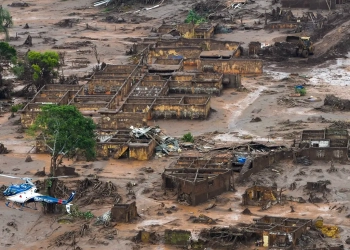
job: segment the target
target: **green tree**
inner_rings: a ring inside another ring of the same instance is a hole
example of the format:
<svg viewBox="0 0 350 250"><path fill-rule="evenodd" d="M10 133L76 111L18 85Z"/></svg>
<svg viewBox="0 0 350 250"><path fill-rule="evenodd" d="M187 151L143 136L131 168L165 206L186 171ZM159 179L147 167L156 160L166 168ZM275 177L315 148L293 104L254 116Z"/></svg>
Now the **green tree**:
<svg viewBox="0 0 350 250"><path fill-rule="evenodd" d="M12 20L12 18L9 12L0 5L0 32L4 32L7 40L9 39L9 31L8 33L9 26L10 28L13 23Z"/></svg>
<svg viewBox="0 0 350 250"><path fill-rule="evenodd" d="M41 107L41 112L36 119L33 125L29 128L28 132L33 135L40 133L43 140L51 155L50 173L53 177L58 165L64 157L71 158L79 152L84 154L88 161L95 158L95 146L96 144L94 132L95 126L91 118L84 117L75 106L65 105L45 105Z"/></svg>
<svg viewBox="0 0 350 250"><path fill-rule="evenodd" d="M8 44L7 42L0 42L0 60L4 59L5 60L15 59L17 55L16 49Z"/></svg>
<svg viewBox="0 0 350 250"><path fill-rule="evenodd" d="M32 80L37 83L37 87L39 88L46 84L51 83L52 83L53 78L57 76L58 74L57 69L59 65L59 59L60 61L59 54L56 52L52 51L42 52L44 53L33 51L29 51L27 55L27 59L29 64L30 64L32 71Z"/></svg>

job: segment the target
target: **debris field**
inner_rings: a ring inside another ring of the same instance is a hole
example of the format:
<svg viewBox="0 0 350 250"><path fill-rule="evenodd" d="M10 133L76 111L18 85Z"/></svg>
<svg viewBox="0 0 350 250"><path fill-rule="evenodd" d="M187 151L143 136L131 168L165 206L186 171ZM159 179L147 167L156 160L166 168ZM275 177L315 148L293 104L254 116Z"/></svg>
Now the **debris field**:
<svg viewBox="0 0 350 250"><path fill-rule="evenodd" d="M96 160L88 163L78 155L71 159L64 159L57 171L60 177L53 186L54 196L63 200L76 191L70 215L58 205L55 214L45 214L41 206L34 210L29 207L23 211L7 208L2 193L13 180L0 178L0 229L0 249L36 249L40 247L55 249L282 249L334 250L348 249L350 232L349 143L349 61L350 2L345 0L275 1L246 0L154 1L133 0L129 1L63 1L53 4L45 0L18 2L4 1L3 6L9 10L14 20L9 42L23 55L29 50L45 51L51 49L65 56L61 67L67 81L43 86L37 89L12 76L9 62L0 62L2 73L0 80L0 174L33 178L39 192L45 192L52 183L47 174L50 158L43 137L32 138L25 133L40 112L42 104L74 105L84 116L92 118L96 125ZM24 89L33 91L26 98L10 96L15 92ZM11 106L18 103L25 104L18 112L11 112Z"/></svg>

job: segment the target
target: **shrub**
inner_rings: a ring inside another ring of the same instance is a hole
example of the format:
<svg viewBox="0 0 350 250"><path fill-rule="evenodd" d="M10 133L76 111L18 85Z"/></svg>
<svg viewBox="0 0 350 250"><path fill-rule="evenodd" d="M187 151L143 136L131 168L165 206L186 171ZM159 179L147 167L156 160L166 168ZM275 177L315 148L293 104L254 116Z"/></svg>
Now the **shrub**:
<svg viewBox="0 0 350 250"><path fill-rule="evenodd" d="M16 49L8 44L7 42L0 42L0 59L11 60L11 59L16 57L17 55Z"/></svg>
<svg viewBox="0 0 350 250"><path fill-rule="evenodd" d="M194 142L194 138L192 134L189 132L185 134L184 134L182 138L182 140L186 142L190 142L193 143Z"/></svg>
<svg viewBox="0 0 350 250"><path fill-rule="evenodd" d="M300 94L300 96L305 96L306 94L306 89L304 88L295 88L295 92Z"/></svg>
<svg viewBox="0 0 350 250"><path fill-rule="evenodd" d="M22 104L17 104L12 106L11 107L11 112L14 113L18 111L19 110L23 109L24 105Z"/></svg>
<svg viewBox="0 0 350 250"><path fill-rule="evenodd" d="M76 206L72 206L71 209L71 213L70 215L75 218L85 219L86 220L94 218L94 216L90 211L84 212L80 211L78 207Z"/></svg>
<svg viewBox="0 0 350 250"><path fill-rule="evenodd" d="M196 13L195 11L191 10L190 10L185 20L185 23L191 23L198 24L206 22L206 18Z"/></svg>

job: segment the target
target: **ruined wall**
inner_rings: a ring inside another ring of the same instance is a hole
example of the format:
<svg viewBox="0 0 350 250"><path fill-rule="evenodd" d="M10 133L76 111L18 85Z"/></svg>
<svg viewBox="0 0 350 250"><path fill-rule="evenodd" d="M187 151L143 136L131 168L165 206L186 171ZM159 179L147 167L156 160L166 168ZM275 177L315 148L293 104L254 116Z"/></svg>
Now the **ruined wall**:
<svg viewBox="0 0 350 250"><path fill-rule="evenodd" d="M197 94L220 95L221 91L223 88L222 82L221 81L215 82L209 82L179 81L170 81L168 82L169 86L169 92L171 93L186 94Z"/></svg>
<svg viewBox="0 0 350 250"><path fill-rule="evenodd" d="M65 95L63 96L59 102L60 105L65 105L69 104L69 103L73 98L76 95L81 91L77 92L78 91L67 91Z"/></svg>
<svg viewBox="0 0 350 250"><path fill-rule="evenodd" d="M297 28L298 24L298 23L293 22L295 23L269 23L263 28L268 29L293 29Z"/></svg>
<svg viewBox="0 0 350 250"><path fill-rule="evenodd" d="M121 74L125 73L129 74L137 68L137 65L107 65L105 69L99 73L103 74L106 73ZM98 73L94 74L96 75L100 74Z"/></svg>
<svg viewBox="0 0 350 250"><path fill-rule="evenodd" d="M106 108L112 97L111 95L93 95L91 96L78 96L74 98L70 104L71 105L73 105L78 108L80 112L87 111L93 111L97 112L100 108Z"/></svg>
<svg viewBox="0 0 350 250"><path fill-rule="evenodd" d="M231 171L226 172L228 173L224 173L220 174L215 178L198 182L196 182L194 187L193 188L192 192L190 192L192 203L191 205L195 206L223 193L229 191L231 187L231 179L232 175Z"/></svg>
<svg viewBox="0 0 350 250"><path fill-rule="evenodd" d="M178 161L173 162L171 168L208 168L212 169L219 168L230 168L232 163L231 164L230 156L232 155L228 155L224 154L225 155L217 155L211 158L204 157L204 158L200 157L188 156L181 156L181 157L176 160Z"/></svg>
<svg viewBox="0 0 350 250"><path fill-rule="evenodd" d="M114 222L126 222L126 223L131 221L137 217L137 211L136 202L133 202L129 204L115 204L111 209L111 221Z"/></svg>
<svg viewBox="0 0 350 250"><path fill-rule="evenodd" d="M207 29L203 29L199 28L201 26L199 25L198 25L190 23L183 23L176 25L176 30L179 31L182 36L182 37L187 38L210 38L214 33L214 27L212 26Z"/></svg>
<svg viewBox="0 0 350 250"><path fill-rule="evenodd" d="M39 94L31 101L34 102L47 102L58 103L62 97L66 94L67 91L53 90L46 90L39 92Z"/></svg>
<svg viewBox="0 0 350 250"><path fill-rule="evenodd" d="M258 156L253 159L250 165L244 165L247 167L242 169L240 173L239 180L245 179L251 175L256 173L267 167L271 166L273 164L279 163L280 161L293 158L293 151L289 150L290 151L284 151L270 152L268 155Z"/></svg>
<svg viewBox="0 0 350 250"><path fill-rule="evenodd" d="M143 142L141 141L132 141L128 144L129 148L129 158L140 160L148 160L153 156L154 150L156 146L156 141L154 140L147 141L149 140Z"/></svg>
<svg viewBox="0 0 350 250"><path fill-rule="evenodd" d="M339 162L343 162L348 160L348 149L343 147L339 148L309 148L301 150L298 154L299 157L304 156L308 157L311 160L316 160L331 161L331 160Z"/></svg>
<svg viewBox="0 0 350 250"><path fill-rule="evenodd" d="M232 59L228 60L220 59L222 60L212 59L198 59L197 66L197 70L205 72L210 68L212 68L213 72L228 74L254 75L259 75L263 73L263 61L258 59Z"/></svg>
<svg viewBox="0 0 350 250"><path fill-rule="evenodd" d="M195 37L195 33L194 28L196 26L190 23L183 23L185 24L177 25L176 30L178 30L183 37L186 38L193 38Z"/></svg>
<svg viewBox="0 0 350 250"><path fill-rule="evenodd" d="M177 104L172 102L166 103L156 103L152 106L151 111L151 118L165 118L170 119L168 118L187 119L205 119L208 117L210 110L210 97L204 96L206 97L185 97L183 102Z"/></svg>
<svg viewBox="0 0 350 250"><path fill-rule="evenodd" d="M205 28L195 27L194 30L194 34L193 38L208 39L212 38L214 34L214 31L215 27L213 26L209 27L209 26Z"/></svg>
<svg viewBox="0 0 350 250"><path fill-rule="evenodd" d="M115 94L120 88L124 83L124 80L114 79L95 79L93 80L92 80L87 83L87 94L91 95L96 94Z"/></svg>
<svg viewBox="0 0 350 250"><path fill-rule="evenodd" d="M178 65L182 64L183 60L181 59L165 59L159 58L155 60L154 64L170 65ZM158 76L157 74L158 78L161 78ZM160 80L162 79L157 79ZM156 80L155 78L154 80Z"/></svg>
<svg viewBox="0 0 350 250"><path fill-rule="evenodd" d="M35 143L35 147L36 153L47 153L48 151L48 149L44 141L43 137L39 136L36 139Z"/></svg>
<svg viewBox="0 0 350 250"><path fill-rule="evenodd" d="M136 127L144 125L146 122L145 118L145 114L139 113L127 113L121 112L123 113L109 112L100 112L101 116L100 123L99 125L101 129L106 129L110 130L124 128L130 128L130 126L136 126Z"/></svg>
<svg viewBox="0 0 350 250"><path fill-rule="evenodd" d="M248 188L242 196L242 205L252 205L256 206L259 205L263 205L264 202L269 201L273 201L277 198L275 194L273 194L277 192L277 188L261 186L253 186L255 187Z"/></svg>
<svg viewBox="0 0 350 250"><path fill-rule="evenodd" d="M239 48L240 44L239 42L229 41L222 41L211 39L192 39L178 38L180 39L172 40L162 40L157 42L157 47L184 47L188 46L193 47L201 47L202 49L207 51L212 50L228 50L235 51Z"/></svg>
<svg viewBox="0 0 350 250"><path fill-rule="evenodd" d="M96 151L97 157L108 158L112 157L114 159L119 159L127 150L129 148L127 142L122 142L118 143L114 142L108 142L106 143L97 143L96 147Z"/></svg>
<svg viewBox="0 0 350 250"><path fill-rule="evenodd" d="M21 112L21 124L23 128L29 128L34 122L36 118L40 113L40 109L38 107L38 110L28 111L26 110Z"/></svg>
<svg viewBox="0 0 350 250"><path fill-rule="evenodd" d="M198 58L200 54L202 51L202 49L197 47L176 47L170 48L162 47L158 47L156 48L151 48L148 55L148 64L152 64L153 62L156 58L166 59L167 58L171 58L175 56L180 56L184 58L184 59L189 58Z"/></svg>

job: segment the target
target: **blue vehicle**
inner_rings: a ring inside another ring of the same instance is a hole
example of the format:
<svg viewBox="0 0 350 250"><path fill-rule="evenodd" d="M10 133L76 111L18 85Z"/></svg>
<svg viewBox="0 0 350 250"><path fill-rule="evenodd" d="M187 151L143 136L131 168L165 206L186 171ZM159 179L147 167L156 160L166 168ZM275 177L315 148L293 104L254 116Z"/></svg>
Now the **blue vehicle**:
<svg viewBox="0 0 350 250"><path fill-rule="evenodd" d="M70 207L72 204L70 203L73 199L75 195L75 192L72 192L70 196L67 200L64 200L49 196L43 195L37 192L37 188L32 181L32 179L27 177L17 177L6 175L0 174L0 176L10 178L14 178L23 180L26 182L19 184L11 184L3 193L4 197L6 198L7 202L5 203L7 207L10 207L10 203L12 202L11 208L15 208L14 205L19 204L21 205L20 210L24 207L31 208L26 205L29 203L34 203L36 208L36 202L43 202L49 204L61 204L66 206L66 210L70 215Z"/></svg>

